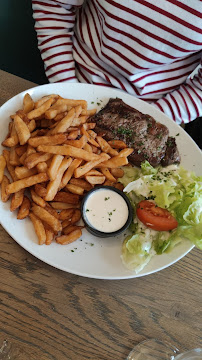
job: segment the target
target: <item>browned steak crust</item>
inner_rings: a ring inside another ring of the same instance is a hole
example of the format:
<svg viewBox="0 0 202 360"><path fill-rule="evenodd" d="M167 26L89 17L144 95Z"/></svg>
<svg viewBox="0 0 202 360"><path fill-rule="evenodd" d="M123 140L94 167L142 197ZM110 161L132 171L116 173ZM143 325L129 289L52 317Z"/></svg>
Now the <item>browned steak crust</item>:
<svg viewBox="0 0 202 360"><path fill-rule="evenodd" d="M103 136L107 140L119 139L125 141L128 147L134 148L134 151L129 158L130 162L140 167L141 162L148 160L152 166L157 166L162 162L163 165L169 164L180 161L179 155L174 138L169 138L169 133L168 128L164 125L155 121L150 115L144 114L126 104L120 99L118 98L114 99L110 99L106 106L94 116L90 119L97 124L95 130L98 134ZM168 141L168 138L173 140ZM168 148L168 144L169 142L169 150Z"/></svg>

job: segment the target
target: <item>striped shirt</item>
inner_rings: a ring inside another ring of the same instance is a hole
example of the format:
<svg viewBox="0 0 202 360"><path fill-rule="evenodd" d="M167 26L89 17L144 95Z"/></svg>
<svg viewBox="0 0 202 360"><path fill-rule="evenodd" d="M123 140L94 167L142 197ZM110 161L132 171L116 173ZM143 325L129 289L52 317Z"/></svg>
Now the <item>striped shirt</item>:
<svg viewBox="0 0 202 360"><path fill-rule="evenodd" d="M82 82L118 88L151 103L178 123L188 122L202 115L202 68L201 64L202 50L202 0L196 0L105 0L32 0L33 12L39 47L45 66L46 75L50 82ZM197 67L195 74L191 75Z"/></svg>

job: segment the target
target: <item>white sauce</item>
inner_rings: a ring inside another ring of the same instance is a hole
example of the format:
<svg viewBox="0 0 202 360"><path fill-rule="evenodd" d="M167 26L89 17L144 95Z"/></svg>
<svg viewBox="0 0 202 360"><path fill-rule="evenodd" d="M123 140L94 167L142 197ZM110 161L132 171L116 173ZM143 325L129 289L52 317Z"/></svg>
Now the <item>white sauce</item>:
<svg viewBox="0 0 202 360"><path fill-rule="evenodd" d="M119 194L112 190L106 189L100 189L95 191L87 198L84 209L84 215L86 219L90 226L97 230L108 233L116 231L120 229L124 226L127 221L128 217L128 207L126 201Z"/></svg>

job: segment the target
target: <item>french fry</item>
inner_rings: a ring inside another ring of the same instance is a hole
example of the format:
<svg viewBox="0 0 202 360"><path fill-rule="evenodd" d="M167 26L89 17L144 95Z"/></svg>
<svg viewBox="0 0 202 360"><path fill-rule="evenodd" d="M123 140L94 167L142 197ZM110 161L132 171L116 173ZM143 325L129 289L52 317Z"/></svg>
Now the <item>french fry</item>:
<svg viewBox="0 0 202 360"><path fill-rule="evenodd" d="M77 229L67 235L63 235L56 237L56 242L62 245L70 244L71 243L75 241L81 237L82 233L81 229Z"/></svg>
<svg viewBox="0 0 202 360"><path fill-rule="evenodd" d="M96 147L100 147L99 143L94 140L94 135L93 137L90 133L89 135L89 132L85 130L84 126L82 126L81 129L81 133L86 136L86 139L87 137L89 143ZM93 133L95 134L94 131Z"/></svg>
<svg viewBox="0 0 202 360"><path fill-rule="evenodd" d="M23 179L27 177L29 177L33 175L37 174L37 170L36 168L28 169L27 167L23 166L19 167L15 167L15 170L14 170L18 180Z"/></svg>
<svg viewBox="0 0 202 360"><path fill-rule="evenodd" d="M75 230L81 229L80 230L84 227L83 226L73 225L68 225L64 228L63 228L62 232L64 235L68 235L69 234Z"/></svg>
<svg viewBox="0 0 202 360"><path fill-rule="evenodd" d="M40 145L56 145L63 144L67 138L67 135L62 133L60 134L45 136L40 136L32 138L29 139L28 142L31 146L36 147Z"/></svg>
<svg viewBox="0 0 202 360"><path fill-rule="evenodd" d="M10 137L9 137L2 142L2 145L8 147L16 146L19 142L19 140L16 130L14 123L15 122L12 122Z"/></svg>
<svg viewBox="0 0 202 360"><path fill-rule="evenodd" d="M7 150L3 150L3 155L6 161L6 166L9 173L13 181L16 181L17 180L17 176L16 176L14 167L10 164L9 159L10 161L10 152Z"/></svg>
<svg viewBox="0 0 202 360"><path fill-rule="evenodd" d="M105 176L85 176L85 178L91 185L95 185L102 184L105 182Z"/></svg>
<svg viewBox="0 0 202 360"><path fill-rule="evenodd" d="M12 166L16 166L21 165L19 158L15 150L15 147L12 147L10 151L10 157L9 159L10 163Z"/></svg>
<svg viewBox="0 0 202 360"><path fill-rule="evenodd" d="M133 153L134 151L134 149L132 148L126 148L120 151L118 156L121 157L127 157Z"/></svg>
<svg viewBox="0 0 202 360"><path fill-rule="evenodd" d="M120 178L123 177L124 173L124 170L120 168L112 168L111 171L112 175L116 178Z"/></svg>
<svg viewBox="0 0 202 360"><path fill-rule="evenodd" d="M21 190L13 194L11 201L10 207L10 211L12 212L16 210L16 209L20 207L23 201L24 195L24 189Z"/></svg>
<svg viewBox="0 0 202 360"><path fill-rule="evenodd" d="M122 149L127 148L127 145L125 144L126 143L120 140L110 140L112 141L108 141L108 144L113 148L118 149Z"/></svg>
<svg viewBox="0 0 202 360"><path fill-rule="evenodd" d="M116 182L116 179L109 170L108 168L101 168L101 170L102 174L106 177L105 178L113 182Z"/></svg>
<svg viewBox="0 0 202 360"><path fill-rule="evenodd" d="M27 124L28 130L29 128L30 133L33 132L36 127L36 123L34 119L33 119Z"/></svg>
<svg viewBox="0 0 202 360"><path fill-rule="evenodd" d="M36 184L34 187L34 189L37 195L43 198L44 197L46 196L47 192L46 186L45 188L42 184Z"/></svg>
<svg viewBox="0 0 202 360"><path fill-rule="evenodd" d="M109 160L109 155L108 155L104 153L99 156L97 154L98 158L97 160L93 160L88 162L84 165L81 166L76 169L75 168L74 174L75 178L78 178L84 175L92 169L97 166L104 161L105 162L108 158Z"/></svg>
<svg viewBox="0 0 202 360"><path fill-rule="evenodd" d="M48 100L52 98L53 99L53 103L55 103L55 102L59 97L59 95L53 94L49 95L43 97L39 100L35 102L35 109L39 108L42 105Z"/></svg>
<svg viewBox="0 0 202 360"><path fill-rule="evenodd" d="M75 117L72 122L71 126L76 127L77 127L85 123L88 117L89 116L81 116L79 117L75 118L77 117Z"/></svg>
<svg viewBox="0 0 202 360"><path fill-rule="evenodd" d="M87 151L92 153L93 152L92 147L91 145L87 143L87 144L84 145L83 149Z"/></svg>
<svg viewBox="0 0 202 360"><path fill-rule="evenodd" d="M76 185L71 184L67 184L66 187L67 190L74 194L83 195L84 191L84 190L83 188Z"/></svg>
<svg viewBox="0 0 202 360"><path fill-rule="evenodd" d="M48 224L52 229L55 233L62 230L62 226L60 222L56 217L51 214L45 209L39 206L34 204L32 207L32 211L34 214L36 216L42 221Z"/></svg>
<svg viewBox="0 0 202 360"><path fill-rule="evenodd" d="M73 224L74 224L78 222L81 218L81 213L80 209L75 209L72 216L70 221L72 225Z"/></svg>
<svg viewBox="0 0 202 360"><path fill-rule="evenodd" d="M27 151L27 147L28 147L26 143L25 145L16 147L15 149L18 156L20 157Z"/></svg>
<svg viewBox="0 0 202 360"><path fill-rule="evenodd" d="M76 109L72 108L63 119L59 122L57 124L53 129L48 132L51 134L64 133L67 129L68 128L70 127L75 116L75 110Z"/></svg>
<svg viewBox="0 0 202 360"><path fill-rule="evenodd" d="M75 178L71 178L69 182L71 184L76 185L83 188L85 191L89 191L93 188L86 180L78 178L77 179Z"/></svg>
<svg viewBox="0 0 202 360"><path fill-rule="evenodd" d="M11 195L7 194L6 190L7 186L11 183L10 182L9 178L5 175L3 175L3 178L1 184L1 198L2 202L7 202L10 196Z"/></svg>
<svg viewBox="0 0 202 360"><path fill-rule="evenodd" d="M70 209L62 210L59 215L59 219L62 221L69 221L72 217L75 210L74 208L68 208Z"/></svg>
<svg viewBox="0 0 202 360"><path fill-rule="evenodd" d="M69 167L65 173L63 177L60 185L60 189L66 186L67 184L71 178L76 168L81 164L81 160L77 159L74 159Z"/></svg>
<svg viewBox="0 0 202 360"><path fill-rule="evenodd" d="M54 181L57 176L57 172L59 168L60 164L61 166L62 161L64 158L64 156L60 155L54 155L52 159L51 164L48 170L48 174L50 178L50 180Z"/></svg>
<svg viewBox="0 0 202 360"><path fill-rule="evenodd" d="M78 136L80 133L79 129L75 130L74 130L70 132L67 136L67 140L75 140Z"/></svg>
<svg viewBox="0 0 202 360"><path fill-rule="evenodd" d="M51 105L51 108L45 112L45 118L48 119L54 119L57 115L66 111L67 111L67 105L65 104L57 105L57 101L52 107Z"/></svg>
<svg viewBox="0 0 202 360"><path fill-rule="evenodd" d="M88 140L86 136L84 135L78 140L67 140L66 139L65 144L74 146L75 147L79 148L83 148L85 144L86 144Z"/></svg>
<svg viewBox="0 0 202 360"><path fill-rule="evenodd" d="M18 212L17 219L21 220L25 218L29 215L29 212L31 205L29 198L26 196L24 196L23 201L20 207Z"/></svg>
<svg viewBox="0 0 202 360"><path fill-rule="evenodd" d="M27 114L28 119L30 119L30 120L34 118L37 118L42 115L49 109L51 105L54 101L54 98L50 98L43 103L43 104L31 111Z"/></svg>
<svg viewBox="0 0 202 360"><path fill-rule="evenodd" d="M41 197L37 194L35 192L32 188L31 190L31 197L34 203L35 203L40 206L44 208L46 207L46 201Z"/></svg>
<svg viewBox="0 0 202 360"><path fill-rule="evenodd" d="M55 217L57 218L55 219L59 219L59 213L49 204L51 203L46 203L46 205L45 210L46 210L52 215Z"/></svg>
<svg viewBox="0 0 202 360"><path fill-rule="evenodd" d="M79 195L78 197L77 193L73 193L64 191L61 191L57 193L54 198L53 201L62 202L64 202L70 204L78 204L79 200Z"/></svg>
<svg viewBox="0 0 202 360"><path fill-rule="evenodd" d="M57 105L65 104L69 106L74 107L81 105L83 109L87 109L87 101L83 100L79 100L65 99L58 99L57 101Z"/></svg>
<svg viewBox="0 0 202 360"><path fill-rule="evenodd" d="M95 154L89 153L89 152L79 148L74 147L70 145L65 145L61 146L59 145L55 146L47 145L41 145L37 147L37 151L42 152L53 154L56 154L70 156L78 159L82 159L86 161L89 161L98 159L99 156Z"/></svg>
<svg viewBox="0 0 202 360"><path fill-rule="evenodd" d="M26 114L33 110L34 108L34 102L30 95L27 93L26 93L23 99L23 110L25 114Z"/></svg>
<svg viewBox="0 0 202 360"><path fill-rule="evenodd" d="M19 159L21 164L24 165L24 162L27 156L27 153L25 153L19 158L21 159Z"/></svg>
<svg viewBox="0 0 202 360"><path fill-rule="evenodd" d="M33 146L32 148L32 146L28 144L26 154L27 157L32 154L37 152L36 151L34 148Z"/></svg>
<svg viewBox="0 0 202 360"><path fill-rule="evenodd" d="M93 169L91 170L84 175L95 176L100 176L101 175L102 176L103 175L100 171Z"/></svg>
<svg viewBox="0 0 202 360"><path fill-rule="evenodd" d="M46 234L45 229L41 220L31 212L30 211L29 216L33 224L36 234L38 238L38 241L39 245L43 245L46 241Z"/></svg>
<svg viewBox="0 0 202 360"><path fill-rule="evenodd" d="M97 111L97 109L92 109L90 110L82 110L81 115L86 115L90 117L91 116L95 115Z"/></svg>
<svg viewBox="0 0 202 360"><path fill-rule="evenodd" d="M22 179L15 181L7 186L6 190L7 194L9 194L17 192L22 189L32 186L38 183L43 182L48 180L48 175L45 173L42 173L35 175Z"/></svg>
<svg viewBox="0 0 202 360"><path fill-rule="evenodd" d="M79 206L79 204L77 204L75 205L62 202L50 202L51 206L55 209L57 210L61 210L68 209L73 207L78 208Z"/></svg>
<svg viewBox="0 0 202 360"><path fill-rule="evenodd" d="M99 167L115 168L125 165L129 164L128 163L128 159L126 157L122 157L116 156L108 160L103 162L104 163L99 164Z"/></svg>
<svg viewBox="0 0 202 360"><path fill-rule="evenodd" d="M45 244L48 245L50 245L52 242L54 238L54 232L49 229L46 229L45 227L46 239Z"/></svg>
<svg viewBox="0 0 202 360"><path fill-rule="evenodd" d="M38 172L41 173L39 172L43 173L41 172L46 172L48 168L47 163L45 162L41 162L37 164L36 167Z"/></svg>
<svg viewBox="0 0 202 360"><path fill-rule="evenodd" d="M53 156L49 153L34 153L25 158L24 163L25 166L29 169L33 168L34 167L39 163L41 162L45 162L51 158Z"/></svg>
<svg viewBox="0 0 202 360"><path fill-rule="evenodd" d="M14 123L17 134L19 139L20 145L24 145L28 140L30 137L30 132L27 126L23 120L17 115L15 115L14 119Z"/></svg>
<svg viewBox="0 0 202 360"><path fill-rule="evenodd" d="M6 167L6 161L3 155L0 155L0 185L1 183L4 175L4 171Z"/></svg>
<svg viewBox="0 0 202 360"><path fill-rule="evenodd" d="M58 169L57 176L55 179L50 181L47 187L47 194L45 198L46 201L52 201L54 198L59 188L61 181L63 175L65 171L70 165L72 161L72 159L70 158L66 159L65 157L62 162Z"/></svg>
<svg viewBox="0 0 202 360"><path fill-rule="evenodd" d="M113 185L113 186L118 189L122 191L123 191L124 187L123 184L122 184L118 182Z"/></svg>

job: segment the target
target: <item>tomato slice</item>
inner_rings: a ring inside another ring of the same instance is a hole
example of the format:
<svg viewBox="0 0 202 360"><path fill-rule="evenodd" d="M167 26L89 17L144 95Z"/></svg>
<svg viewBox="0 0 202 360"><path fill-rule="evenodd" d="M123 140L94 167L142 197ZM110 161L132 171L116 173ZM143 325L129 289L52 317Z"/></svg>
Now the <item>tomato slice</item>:
<svg viewBox="0 0 202 360"><path fill-rule="evenodd" d="M147 200L143 200L137 205L137 209L136 212L137 216L142 223L148 227L154 230L161 231L168 231L174 229L178 226L178 223L175 218L171 215L169 211L160 207L159 207L153 202Z"/></svg>

